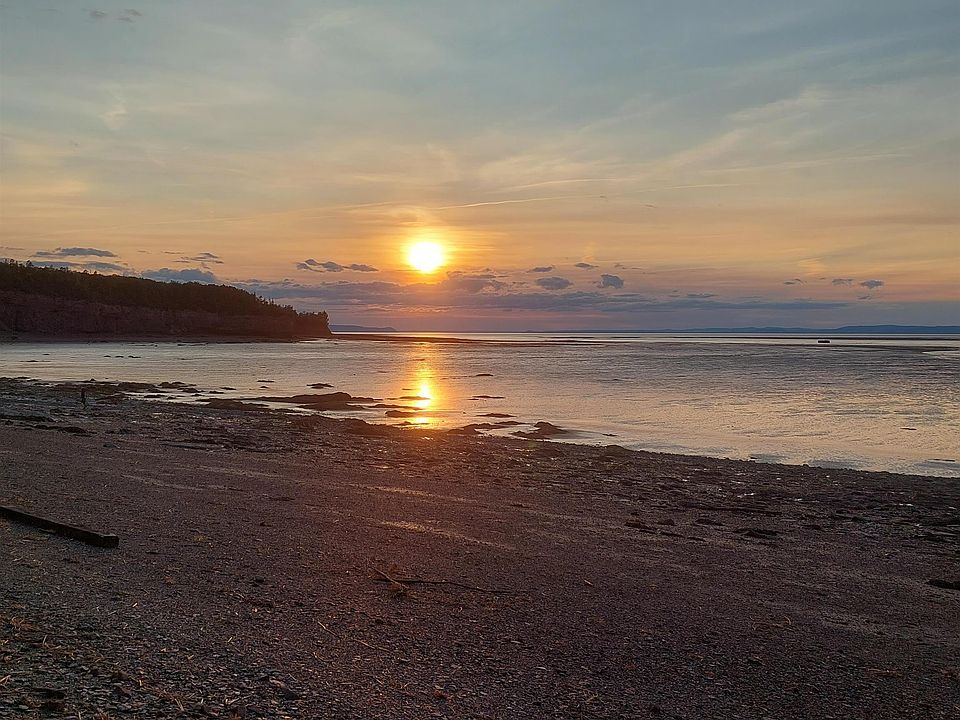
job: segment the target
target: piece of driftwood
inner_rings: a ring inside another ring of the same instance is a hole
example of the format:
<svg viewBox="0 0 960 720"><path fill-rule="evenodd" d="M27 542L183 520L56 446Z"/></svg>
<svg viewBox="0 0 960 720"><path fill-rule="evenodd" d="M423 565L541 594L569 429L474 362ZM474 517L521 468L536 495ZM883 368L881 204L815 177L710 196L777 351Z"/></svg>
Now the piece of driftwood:
<svg viewBox="0 0 960 720"><path fill-rule="evenodd" d="M433 580L418 578L396 578L377 568L371 568L377 575L377 580L391 583L396 586L404 586L412 584L448 586L455 587L484 593L499 594L520 594L528 591L523 590L503 589L485 588L448 580Z"/></svg>
<svg viewBox="0 0 960 720"><path fill-rule="evenodd" d="M12 507L0 506L0 516L12 520L27 524L96 546L107 548L116 548L119 544L118 536L111 534L104 534L41 517Z"/></svg>

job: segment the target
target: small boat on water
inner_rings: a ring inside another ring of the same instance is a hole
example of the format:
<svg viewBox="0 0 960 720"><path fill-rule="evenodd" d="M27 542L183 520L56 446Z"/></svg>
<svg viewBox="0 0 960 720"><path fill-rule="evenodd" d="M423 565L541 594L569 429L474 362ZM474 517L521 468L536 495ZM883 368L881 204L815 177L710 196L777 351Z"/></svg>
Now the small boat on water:
<svg viewBox="0 0 960 720"><path fill-rule="evenodd" d="M819 344L830 344L831 341L828 339L818 339L817 342Z"/></svg>

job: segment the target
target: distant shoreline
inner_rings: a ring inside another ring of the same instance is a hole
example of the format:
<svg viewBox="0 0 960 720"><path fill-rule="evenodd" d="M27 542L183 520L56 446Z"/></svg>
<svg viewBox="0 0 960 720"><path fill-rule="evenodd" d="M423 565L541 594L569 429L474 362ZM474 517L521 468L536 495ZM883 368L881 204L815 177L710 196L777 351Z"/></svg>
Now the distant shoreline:
<svg viewBox="0 0 960 720"><path fill-rule="evenodd" d="M454 345L551 346L590 343L616 342L620 339L612 332L610 339L592 337L587 333L571 336L559 332L555 338L545 339L530 338L528 333L464 333L472 335L490 334L492 338L458 337L454 334L446 335L419 335L415 333L365 333L349 332L332 334L328 336L279 337L263 336L212 335L171 336L167 335L98 335L0 334L0 344L46 344L65 343L94 344L103 343L197 344L294 343L322 340L335 341L357 341L399 343L424 343ZM849 334L836 337L794 334L774 335L746 334L742 335L687 332L671 333L631 333L636 336L663 335L663 342L700 337L716 340L736 340L749 345L749 341L810 340L810 345L781 344L785 347L809 347L872 350L894 350L912 352L959 352L957 347L938 345L923 345L911 346L844 343L840 345L818 342L822 339L846 341L855 340L870 340L894 342L898 340L920 340L932 342L956 341L959 337L929 337L924 335L878 336L863 334ZM502 335L513 335L516 339L502 339Z"/></svg>

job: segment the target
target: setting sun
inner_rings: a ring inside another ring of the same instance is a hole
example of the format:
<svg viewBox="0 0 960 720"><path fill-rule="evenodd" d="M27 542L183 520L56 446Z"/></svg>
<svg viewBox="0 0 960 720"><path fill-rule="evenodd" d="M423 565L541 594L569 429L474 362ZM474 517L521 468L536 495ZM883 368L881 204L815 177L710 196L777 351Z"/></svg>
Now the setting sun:
<svg viewBox="0 0 960 720"><path fill-rule="evenodd" d="M431 273L444 264L445 260L445 255L443 247L437 243L428 241L420 241L409 247L407 254L407 261L411 267L422 273Z"/></svg>

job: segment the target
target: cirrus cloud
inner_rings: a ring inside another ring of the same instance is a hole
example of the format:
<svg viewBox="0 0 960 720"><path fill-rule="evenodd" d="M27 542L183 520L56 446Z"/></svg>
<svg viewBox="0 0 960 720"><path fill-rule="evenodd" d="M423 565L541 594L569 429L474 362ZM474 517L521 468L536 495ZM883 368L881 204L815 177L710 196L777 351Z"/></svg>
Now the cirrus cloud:
<svg viewBox="0 0 960 720"><path fill-rule="evenodd" d="M32 256L37 257L54 257L58 258L75 257L117 257L117 255L109 250L87 247L58 247L51 251L38 251Z"/></svg>

